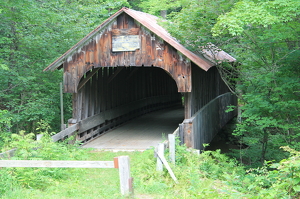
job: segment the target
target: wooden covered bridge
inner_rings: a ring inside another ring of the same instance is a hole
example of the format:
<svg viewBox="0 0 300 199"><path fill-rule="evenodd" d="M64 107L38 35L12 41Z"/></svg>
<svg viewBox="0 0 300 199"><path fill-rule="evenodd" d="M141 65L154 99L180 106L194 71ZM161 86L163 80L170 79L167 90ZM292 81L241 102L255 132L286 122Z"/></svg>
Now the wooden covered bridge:
<svg viewBox="0 0 300 199"><path fill-rule="evenodd" d="M189 51L184 47L164 29L158 24L157 17L127 8L122 8L46 68L44 71L64 68L64 92L73 93L73 117L69 121L69 127L52 138L58 140L75 133L77 134L76 139L82 142L89 142L96 138L100 139L104 133L130 120L134 122L138 118L147 113L160 110L166 110L173 107L183 106L184 116L174 129L180 125L179 132L181 141L189 147L202 149L202 143L209 143L220 129L234 116L235 112L225 113L226 106L236 104L236 98L231 94L221 78L215 65L220 61L235 62L234 58L222 51L201 50L197 53ZM161 119L162 124L168 118Z"/></svg>

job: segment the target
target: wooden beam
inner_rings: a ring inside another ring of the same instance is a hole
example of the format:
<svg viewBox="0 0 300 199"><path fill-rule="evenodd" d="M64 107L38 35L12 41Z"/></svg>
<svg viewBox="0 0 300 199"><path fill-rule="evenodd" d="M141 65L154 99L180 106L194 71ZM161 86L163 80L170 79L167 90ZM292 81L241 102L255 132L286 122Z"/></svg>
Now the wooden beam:
<svg viewBox="0 0 300 199"><path fill-rule="evenodd" d="M0 160L0 167L39 167L58 168L115 168L114 166L114 162L112 161L64 161L44 160Z"/></svg>
<svg viewBox="0 0 300 199"><path fill-rule="evenodd" d="M157 156L159 155L163 156L164 154L164 145L163 143L159 143L157 147L156 148L155 152ZM157 158L157 163L156 170L160 172L164 171L163 170L163 163L161 159L159 158Z"/></svg>
<svg viewBox="0 0 300 199"><path fill-rule="evenodd" d="M62 139L67 136L72 134L74 132L78 130L79 128L79 124L77 123L60 132L52 136L53 141L55 142Z"/></svg>
<svg viewBox="0 0 300 199"><path fill-rule="evenodd" d="M112 36L127 35L138 35L139 33L139 28L131 28L129 29L112 29Z"/></svg>
<svg viewBox="0 0 300 199"><path fill-rule="evenodd" d="M157 152L158 159L160 159L160 161L164 164L170 175L177 185L178 182L176 177L173 172L164 156L164 154L162 154L159 152ZM160 145L164 146L163 144Z"/></svg>
<svg viewBox="0 0 300 199"><path fill-rule="evenodd" d="M65 129L64 118L63 103L63 86L61 81L60 84L60 101L61 115L61 131Z"/></svg>
<svg viewBox="0 0 300 199"><path fill-rule="evenodd" d="M192 129L193 125L193 124L191 120L186 119L185 121L184 119L183 126L184 140L184 144L189 148L194 148L194 142L193 127Z"/></svg>
<svg viewBox="0 0 300 199"><path fill-rule="evenodd" d="M86 131L105 122L105 113L101 112L103 113L100 113L96 115L89 117L81 121L80 122L79 134L80 133Z"/></svg>
<svg viewBox="0 0 300 199"><path fill-rule="evenodd" d="M132 193L133 193L133 179L130 175L130 168L129 157L127 156L120 156L116 158L115 157L114 161L75 161L53 160L0 160L0 168L3 167L37 167L60 168L118 168L119 170L120 182L121 193L124 195L128 195Z"/></svg>
<svg viewBox="0 0 300 199"><path fill-rule="evenodd" d="M184 125L185 124L181 123L179 125L178 132L179 130L179 135L180 143L178 144L183 145L184 143Z"/></svg>
<svg viewBox="0 0 300 199"><path fill-rule="evenodd" d="M44 160L0 160L0 168L3 167L32 167L59 168L118 168L119 170L120 184L121 194L126 195L132 194L133 192L133 179L130 174L130 166L129 157L127 156L120 156L116 158L114 158L114 161L78 161Z"/></svg>
<svg viewBox="0 0 300 199"><path fill-rule="evenodd" d="M172 163L175 165L175 135L173 134L168 134L169 146L169 157Z"/></svg>
<svg viewBox="0 0 300 199"><path fill-rule="evenodd" d="M86 78L85 78L79 83L78 87L77 92L90 80L90 77L91 79L93 75L97 73L100 68L96 68L98 69L95 69L86 76Z"/></svg>
<svg viewBox="0 0 300 199"><path fill-rule="evenodd" d="M191 118L192 114L192 110L191 112L192 106L192 93L190 92L185 92L184 95L184 101L185 115L185 119L187 119Z"/></svg>
<svg viewBox="0 0 300 199"><path fill-rule="evenodd" d="M11 149L11 150L1 153L0 154L0 158L8 158L13 157L17 149Z"/></svg>
<svg viewBox="0 0 300 199"><path fill-rule="evenodd" d="M126 79L127 79L127 80L131 78L132 75L136 73L139 68L137 67L135 67L129 74Z"/></svg>
<svg viewBox="0 0 300 199"><path fill-rule="evenodd" d="M118 165L120 180L120 184L121 194L123 195L127 195L131 193L133 189L132 186L132 179L130 173L130 168L129 157L127 156L119 156L118 159Z"/></svg>
<svg viewBox="0 0 300 199"><path fill-rule="evenodd" d="M109 83L122 71L124 67L120 67L114 72L115 73L108 78L108 83Z"/></svg>

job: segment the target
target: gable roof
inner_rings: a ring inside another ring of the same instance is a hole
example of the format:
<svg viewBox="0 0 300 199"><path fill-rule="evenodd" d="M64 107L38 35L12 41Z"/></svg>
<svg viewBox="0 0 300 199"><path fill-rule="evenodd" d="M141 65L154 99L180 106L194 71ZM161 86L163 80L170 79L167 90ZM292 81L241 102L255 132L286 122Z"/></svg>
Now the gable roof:
<svg viewBox="0 0 300 199"><path fill-rule="evenodd" d="M66 59L70 56L72 56L74 52L83 46L91 39L95 36L121 14L125 13L132 17L135 20L145 27L158 36L181 53L201 68L206 71L212 66L216 65L214 57L218 57L218 60L233 62L236 60L224 51L217 51L213 53L206 51L202 51L203 56L199 55L199 53L195 54L187 49L182 45L174 38L162 27L158 23L158 17L149 14L123 7L123 8L118 11L106 20L99 26L87 35L80 41L71 48L56 60L43 70L46 71L53 70L62 68L62 65Z"/></svg>

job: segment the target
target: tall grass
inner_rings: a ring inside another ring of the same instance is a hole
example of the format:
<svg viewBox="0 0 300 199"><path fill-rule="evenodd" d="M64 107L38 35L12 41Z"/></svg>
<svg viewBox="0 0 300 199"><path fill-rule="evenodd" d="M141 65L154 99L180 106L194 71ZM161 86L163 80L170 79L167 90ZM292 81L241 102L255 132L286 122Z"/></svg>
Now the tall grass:
<svg viewBox="0 0 300 199"><path fill-rule="evenodd" d="M73 146L62 143L49 143L45 137L44 144L32 142L39 145L38 149L32 150L32 146L25 150L24 148L18 152L16 158L39 159L62 159L111 161L115 157L122 155L128 155L130 158L131 173L134 179L134 197L144 199L153 198L164 199L183 198L265 198L299 198L300 184L300 153L287 147L283 148L287 151L291 153L291 157L278 163L268 163L262 168L247 170L235 160L228 157L218 151L206 151L199 155L183 146L177 145L176 152L176 165L170 165L178 180L176 184L165 169L163 172L156 171L156 162L153 149L142 152L121 152L115 153L102 151L94 152L78 148L78 146ZM114 199L123 197L120 193L118 169L66 169L16 168L1 168L0 187L1 198L74 198L82 199L86 198L91 199L101 198ZM23 143L20 145L27 145L17 136L11 143L18 142ZM24 139L30 139L21 134Z"/></svg>

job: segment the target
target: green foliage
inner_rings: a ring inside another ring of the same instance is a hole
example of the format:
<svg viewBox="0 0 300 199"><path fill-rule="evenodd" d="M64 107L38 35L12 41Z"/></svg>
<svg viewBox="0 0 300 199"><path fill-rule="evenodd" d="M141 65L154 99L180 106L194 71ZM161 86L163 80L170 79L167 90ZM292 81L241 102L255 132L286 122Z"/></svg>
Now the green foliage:
<svg viewBox="0 0 300 199"><path fill-rule="evenodd" d="M284 150L290 153L291 154L289 158L288 159L284 159L278 164L273 164L272 167L278 169L271 172L270 173L270 177L271 175L274 179L274 183L271 188L274 192L278 192L282 190L286 193L286 195L282 194L284 196L290 196L295 198L299 198L300 196L300 152L292 149L289 147L280 147ZM270 196L274 196L276 195L272 195Z"/></svg>
<svg viewBox="0 0 300 199"><path fill-rule="evenodd" d="M241 1L235 4L234 8L229 12L220 16L217 23L212 30L215 36L227 32L233 36L241 34L248 29L257 28L266 28L271 27L274 25L281 30L291 30L292 27L296 25L295 20L299 15L299 9L300 5L299 1L295 0L285 0L263 1L258 1L244 0L246 1ZM282 36L286 37L289 34L283 34ZM284 24L288 26L285 27L281 26ZM289 37L297 36L292 34ZM290 24L285 24L289 22L293 22ZM279 38L274 38L275 40ZM277 25L280 24L280 26Z"/></svg>
<svg viewBox="0 0 300 199"><path fill-rule="evenodd" d="M129 6L126 0L111 1L111 0L96 1L92 0L84 1L67 1L63 0L53 1L43 1L19 0L13 1L7 0L3 0L1 5L0 43L0 109L9 111L9 114L13 121L11 129L14 133L23 130L30 132L34 132L38 125L37 123L42 119L51 125L52 129L56 131L60 129L59 113L60 109L59 90L59 82L61 82L62 75L61 71L57 71L49 73L42 72L43 69L55 59L76 43L108 17L123 6ZM70 95L64 95L65 118L71 118L71 105Z"/></svg>
<svg viewBox="0 0 300 199"><path fill-rule="evenodd" d="M174 182L167 171L159 172L156 171L156 160L153 149L147 150L143 152L97 152L89 153L85 150L78 152L78 147L70 150L59 149L64 152L60 155L45 155L46 158L61 159L70 159L69 154L73 156L77 153L76 158L72 156L72 159L79 159L78 153L83 153L87 156L89 160L105 160L110 161L115 157L122 155L130 155L131 174L134 179L134 187L135 197L140 198L242 198L299 198L300 176L300 152L287 147L282 147L283 150L290 153L290 157L279 162L266 162L263 167L254 168L246 170L234 160L225 155L220 153L220 150L214 151L205 151L199 155L193 150L178 145L176 148L176 155L178 158L175 165L169 163L174 173L178 180L178 184ZM1 184L0 188L3 198L16 198L21 197L40 198L41 194L45 198L121 198L119 191L119 180L117 170L111 169L82 169L74 171L73 169L56 169L20 169L0 169L0 174ZM36 142L29 139L30 135L22 135L21 137L31 143ZM42 156L38 154L40 153L31 156L30 160ZM20 184L26 187L31 186L31 190L18 187ZM20 136L14 136L14 140L21 140ZM42 141L43 144L49 146L46 141ZM28 144L20 143L20 147ZM68 146L59 146L60 149ZM82 189L73 189L80 186ZM55 146L50 150L55 150ZM93 191L89 191L92 186Z"/></svg>
<svg viewBox="0 0 300 199"><path fill-rule="evenodd" d="M237 169L231 169L238 165L237 161L225 155L220 153L220 150L216 150L215 152L211 151L206 151L201 154L200 163L200 169L203 173L205 177L208 177L213 179L226 180L233 176L237 177L243 174L243 172L242 168L237 167Z"/></svg>
<svg viewBox="0 0 300 199"><path fill-rule="evenodd" d="M163 193L165 189L169 187L169 185L165 182L160 173L156 171L156 162L154 156L154 151L152 148L151 150L147 150L141 154L140 152L136 152L136 157L138 157L138 161L137 165L134 166L132 170L132 176L133 176L135 180L134 179L135 186L139 186L138 187L145 192L152 194L159 194Z"/></svg>
<svg viewBox="0 0 300 199"><path fill-rule="evenodd" d="M202 46L208 47L207 43L212 42L222 49L227 51L237 59L239 64L232 65L223 63L217 68L229 87L240 99L242 106L242 111L243 122L238 125L235 135L239 137L242 144L250 146L237 154L242 162L255 166L260 165L266 160L280 160L287 155L278 148L283 145L290 145L299 150L299 125L299 89L300 85L299 60L299 13L300 3L295 0L253 1L249 0L241 1L207 1L196 1L180 2L181 7L168 15L171 23L166 24L170 33L189 49L200 52ZM168 2L164 1L162 5Z"/></svg>
<svg viewBox="0 0 300 199"><path fill-rule="evenodd" d="M242 107L243 115L243 122L237 125L236 135L243 136L243 142L251 148L252 150L247 149L250 153L255 154L254 150L258 148L266 153L261 161L265 159L269 160L276 159L278 160L284 158L278 154L279 147L283 145L291 145L300 150L299 145L297 141L300 135L299 126L299 112L300 110L299 99L297 91L300 86L300 83L298 77L300 75L299 70L293 70L294 74L290 74L291 67L288 68L282 67L275 73L266 73L263 75L256 75L261 78L255 78L244 82L245 93L243 96L243 100L246 104ZM262 147L269 147L267 151ZM245 157L250 157L245 153ZM273 153L275 149L277 152Z"/></svg>
<svg viewBox="0 0 300 199"><path fill-rule="evenodd" d="M11 119L8 115L8 111L4 110L0 110L0 148L2 147L5 142L7 142L7 140L10 135L9 128L10 130L11 124Z"/></svg>
<svg viewBox="0 0 300 199"><path fill-rule="evenodd" d="M223 44L229 42L227 37L219 38L213 38L211 33L211 29L217 21L218 16L223 13L228 11L232 7L236 0L220 0L216 1L198 0L193 0L189 1L182 1L181 3L182 9L172 12L168 17L171 22L167 27L168 31L186 47L192 50L197 51L201 51L201 46L207 46L208 43L212 42L217 45Z"/></svg>
<svg viewBox="0 0 300 199"><path fill-rule="evenodd" d="M254 1L247 0L236 3L230 12L220 15L217 22L212 29L214 36L218 37L232 37L232 42L226 46L241 63L237 66L231 67L230 71L238 77L235 82L238 82L236 92L240 99L242 114L242 123L238 124L235 133L247 147L240 152L240 160L247 164L255 166L263 164L264 160L279 160L285 157L286 153L282 152L279 147L285 145L289 145L299 150L300 127L299 116L300 109L299 102L299 88L300 84L299 57L300 53L299 42L299 11L300 5L299 1L294 0Z"/></svg>
<svg viewBox="0 0 300 199"><path fill-rule="evenodd" d="M162 172L156 172L156 159L153 155L154 151L150 150L146 151L141 154L139 152L138 156L134 155L134 162L132 166L132 175L134 178L135 186L138 192L146 194L153 194L159 198L212 198L220 196L229 197L233 194L236 197L245 195L234 190L224 182L228 180L232 180L235 175L235 179L244 174L243 168L238 166L237 162L231 158L231 160L219 151L214 152L210 150L199 155L197 152L191 149L187 149L184 145L178 145L178 141L177 139L176 152L176 165L169 163L175 175L178 180L177 184L173 181L166 169ZM169 156L165 153L165 157Z"/></svg>
<svg viewBox="0 0 300 199"><path fill-rule="evenodd" d="M280 147L290 153L290 157L282 160L278 163L267 162L263 167L259 167L246 170L243 166L239 165L237 161L225 155L220 153L220 150L214 151L205 151L199 155L192 150L182 146L176 145L176 165L169 164L178 180L177 184L170 178L169 173L165 171L161 173L155 171L155 159L153 156L153 150L149 150L143 153L139 152L133 156L135 160L132 166L132 174L135 180L135 186L138 192L146 194L153 194L160 198L215 198L219 197L224 198L258 198L262 197L267 198L299 198L299 182L300 184L299 171L299 152L288 147Z"/></svg>
<svg viewBox="0 0 300 199"><path fill-rule="evenodd" d="M147 0L143 0L139 5L143 10L145 12L155 15L160 16L160 11L166 10L167 12L168 10L170 11L178 9L180 9L182 5L188 1L184 0Z"/></svg>
<svg viewBox="0 0 300 199"><path fill-rule="evenodd" d="M5 150L14 148L18 148L17 149L14 155L11 159L18 160L82 160L86 158L87 150L79 149L77 144L75 145L69 145L66 143L56 143L52 141L50 134L46 131L42 132L43 136L42 139L38 141L34 139L34 133L25 134L24 130L18 134L12 134L10 140L5 144L7 144L4 148ZM5 168L0 171L2 175L1 175L5 180L1 181L1 187L12 186L11 184L12 182L14 186L19 185L23 187L38 189L43 189L50 185L55 183L59 180L66 179L71 175L74 175L75 170L62 168ZM1 192L8 191L3 189Z"/></svg>
<svg viewBox="0 0 300 199"><path fill-rule="evenodd" d="M243 184L243 188L241 187L238 189L244 189L244 191L249 191L252 195L267 198L299 198L300 178L300 172L299 168L300 162L299 155L300 155L299 151L294 150L289 147L280 147L284 150L290 153L290 157L282 160L278 163L269 163L260 168L252 169L248 170L247 176L246 174L242 179L241 183Z"/></svg>

